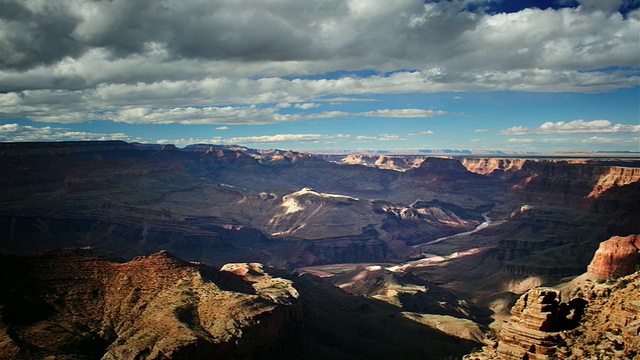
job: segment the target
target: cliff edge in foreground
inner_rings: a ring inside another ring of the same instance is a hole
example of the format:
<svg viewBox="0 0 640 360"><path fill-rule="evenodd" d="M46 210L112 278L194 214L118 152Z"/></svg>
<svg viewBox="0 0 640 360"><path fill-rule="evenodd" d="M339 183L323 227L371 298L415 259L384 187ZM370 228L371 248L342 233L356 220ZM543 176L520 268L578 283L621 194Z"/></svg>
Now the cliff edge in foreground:
<svg viewBox="0 0 640 360"><path fill-rule="evenodd" d="M625 237L615 237L603 242L590 265L587 273L555 288L535 288L522 295L511 309L511 316L498 330L495 337L486 339L483 351L464 356L465 360L499 359L503 360L600 359L637 359L640 355L640 271L633 272L638 263L638 234Z"/></svg>

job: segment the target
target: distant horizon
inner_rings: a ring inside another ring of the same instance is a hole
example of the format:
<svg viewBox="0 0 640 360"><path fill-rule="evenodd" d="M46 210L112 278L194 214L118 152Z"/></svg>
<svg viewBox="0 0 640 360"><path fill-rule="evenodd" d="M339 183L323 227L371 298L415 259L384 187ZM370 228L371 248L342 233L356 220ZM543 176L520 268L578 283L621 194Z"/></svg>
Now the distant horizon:
<svg viewBox="0 0 640 360"><path fill-rule="evenodd" d="M14 144L57 144L72 143L76 144L81 143L124 143L138 147L152 147L161 148L167 146L173 146L179 150L185 150L190 151L186 148L201 146L215 146L223 148L235 148L233 147L245 148L249 150L268 151L292 151L300 153L307 153L315 155L326 155L345 156L352 155L375 156L427 156L431 155L466 156L492 156L497 155L509 157L514 156L531 156L535 157L544 156L560 156L564 155L571 156L592 155L596 156L603 155L617 155L622 157L629 156L640 156L640 151L615 150L609 151L601 151L597 150L588 152L580 151L573 152L567 151L545 152L535 152L515 151L495 149L363 149L301 150L293 148L260 147L253 147L240 144L196 143L179 146L167 143L155 143L131 142L123 140L47 140L45 141L0 141L0 145L5 144L9 145Z"/></svg>

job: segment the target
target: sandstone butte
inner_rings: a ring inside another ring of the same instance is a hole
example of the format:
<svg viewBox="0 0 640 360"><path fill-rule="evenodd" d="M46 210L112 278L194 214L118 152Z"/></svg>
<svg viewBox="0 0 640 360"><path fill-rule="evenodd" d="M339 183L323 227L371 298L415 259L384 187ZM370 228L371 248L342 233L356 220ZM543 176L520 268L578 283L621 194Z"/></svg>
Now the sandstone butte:
<svg viewBox="0 0 640 360"><path fill-rule="evenodd" d="M511 309L511 317L499 326L494 338L486 338L482 351L465 356L464 360L485 360L489 359L512 360L541 360L564 359L569 360L594 359L640 359L640 271L634 271L638 263L639 235L631 235L626 237L614 237L603 242L590 265L587 273L555 288L534 288L522 295ZM571 298L566 302L562 302L562 298Z"/></svg>
<svg viewBox="0 0 640 360"><path fill-rule="evenodd" d="M592 261L588 267L588 273L600 278L605 279L616 276L620 276L632 273L640 263L640 235L631 235L625 237L615 236L606 241L602 242L596 252Z"/></svg>

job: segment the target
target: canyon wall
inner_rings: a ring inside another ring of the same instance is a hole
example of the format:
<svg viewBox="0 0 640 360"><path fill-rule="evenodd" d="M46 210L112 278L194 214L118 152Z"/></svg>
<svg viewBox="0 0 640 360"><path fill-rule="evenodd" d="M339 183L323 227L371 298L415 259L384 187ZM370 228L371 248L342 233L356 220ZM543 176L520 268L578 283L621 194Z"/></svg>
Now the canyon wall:
<svg viewBox="0 0 640 360"><path fill-rule="evenodd" d="M630 235L625 237L615 236L601 243L592 260L588 267L588 273L602 279L627 275L637 270L640 265L640 235Z"/></svg>

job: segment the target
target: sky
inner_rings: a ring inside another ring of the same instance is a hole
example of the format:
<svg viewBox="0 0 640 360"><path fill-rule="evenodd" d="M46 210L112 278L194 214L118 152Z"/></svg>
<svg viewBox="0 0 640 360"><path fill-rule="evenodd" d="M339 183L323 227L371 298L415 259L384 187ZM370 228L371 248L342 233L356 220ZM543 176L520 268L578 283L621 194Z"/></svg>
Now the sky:
<svg viewBox="0 0 640 360"><path fill-rule="evenodd" d="M329 0L317 1L279 0L0 0L0 142L27 141L103 140L185 145L196 143L234 144L257 148L293 149L298 151L455 149L542 152L640 151L640 0L439 0Z"/></svg>

